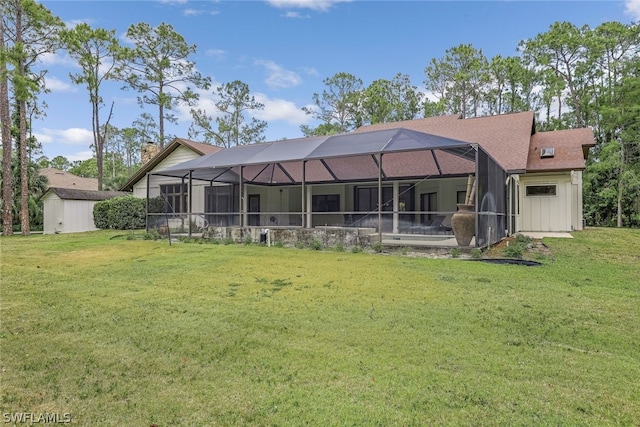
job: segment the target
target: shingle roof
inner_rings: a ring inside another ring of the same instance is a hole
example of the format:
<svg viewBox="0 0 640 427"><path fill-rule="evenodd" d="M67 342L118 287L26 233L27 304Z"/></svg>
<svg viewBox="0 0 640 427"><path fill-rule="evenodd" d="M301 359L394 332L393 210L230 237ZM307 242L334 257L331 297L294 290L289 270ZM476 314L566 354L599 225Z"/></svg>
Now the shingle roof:
<svg viewBox="0 0 640 427"><path fill-rule="evenodd" d="M527 171L532 172L536 172L560 170L583 170L586 166L585 160L587 156L588 148L593 147L595 143L592 129L587 128L574 129L536 133L532 136L528 156ZM544 148L553 148L555 152L553 157L549 157L541 158L540 151Z"/></svg>
<svg viewBox="0 0 640 427"><path fill-rule="evenodd" d="M499 163L506 171L525 171L527 164L527 158L531 136L533 132L534 112L526 112L474 118L462 119L457 116L444 116L371 125L360 127L354 132L362 132L374 130L396 128L404 128L419 131L426 133L478 144Z"/></svg>
<svg viewBox="0 0 640 427"><path fill-rule="evenodd" d="M95 178L90 178L80 177L65 171L54 168L44 168L39 171L41 175L46 177L48 181L48 187L65 188L85 190L98 190L98 180Z"/></svg>
<svg viewBox="0 0 640 427"><path fill-rule="evenodd" d="M131 193L115 191L99 191L62 188L57 188L53 187L48 189L57 195L60 199L67 200L81 200L98 201L107 200L116 197L128 195Z"/></svg>

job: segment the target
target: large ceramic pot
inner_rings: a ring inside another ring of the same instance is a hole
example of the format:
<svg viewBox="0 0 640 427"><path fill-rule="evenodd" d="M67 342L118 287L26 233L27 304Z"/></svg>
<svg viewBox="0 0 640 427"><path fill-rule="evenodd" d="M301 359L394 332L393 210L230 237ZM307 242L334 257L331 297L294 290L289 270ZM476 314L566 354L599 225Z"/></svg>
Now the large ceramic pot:
<svg viewBox="0 0 640 427"><path fill-rule="evenodd" d="M474 205L458 204L458 211L452 215L451 221L451 225L458 244L459 246L464 247L469 246L472 239L475 234L475 214Z"/></svg>

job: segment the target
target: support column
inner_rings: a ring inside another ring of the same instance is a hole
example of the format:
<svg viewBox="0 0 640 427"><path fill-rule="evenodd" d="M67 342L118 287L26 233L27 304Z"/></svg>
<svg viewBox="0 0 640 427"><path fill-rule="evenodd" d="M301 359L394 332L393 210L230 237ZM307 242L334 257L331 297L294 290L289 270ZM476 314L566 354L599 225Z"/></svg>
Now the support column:
<svg viewBox="0 0 640 427"><path fill-rule="evenodd" d="M382 197L383 197L382 192L382 153L379 154L378 169L378 241L381 245L382 241L382 202L383 204Z"/></svg>
<svg viewBox="0 0 640 427"><path fill-rule="evenodd" d="M394 180L393 185L393 233L398 233L399 231L399 182Z"/></svg>
<svg viewBox="0 0 640 427"><path fill-rule="evenodd" d="M243 226L242 208L243 202L243 172L244 166L240 166L239 183L239 201L238 205L239 211L239 227L242 228Z"/></svg>
<svg viewBox="0 0 640 427"><path fill-rule="evenodd" d="M304 228L306 224L306 214L305 216L306 208L306 201L305 203L306 197L306 161L302 161L302 172L301 195L301 226Z"/></svg>
<svg viewBox="0 0 640 427"><path fill-rule="evenodd" d="M188 190L188 234L189 238L191 238L192 230L191 232L192 226L191 228L192 218L192 203L193 199L192 194L193 187L192 186L192 170L189 171Z"/></svg>
<svg viewBox="0 0 640 427"><path fill-rule="evenodd" d="M145 227L145 231L149 233L149 214L150 200L149 202L150 196L150 175L147 171L146 176L146 206Z"/></svg>
<svg viewBox="0 0 640 427"><path fill-rule="evenodd" d="M306 223L306 228L312 228L312 190L313 190L312 186L307 186L306 208L305 210L306 214L307 224Z"/></svg>

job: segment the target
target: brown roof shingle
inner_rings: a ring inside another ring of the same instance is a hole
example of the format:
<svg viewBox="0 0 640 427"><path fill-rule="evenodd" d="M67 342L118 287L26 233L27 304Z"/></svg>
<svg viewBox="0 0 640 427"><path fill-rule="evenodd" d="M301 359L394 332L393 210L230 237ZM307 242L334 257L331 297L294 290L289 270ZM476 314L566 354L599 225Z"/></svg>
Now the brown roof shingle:
<svg viewBox="0 0 640 427"><path fill-rule="evenodd" d="M525 171L527 164L527 158L531 136L533 132L534 112L526 112L474 118L462 119L457 116L444 116L364 126L354 132L361 132L384 129L405 128L426 133L478 144L508 171Z"/></svg>
<svg viewBox="0 0 640 427"><path fill-rule="evenodd" d="M593 131L588 128L542 132L537 133L532 136L528 155L527 172L536 172L560 170L585 170L587 154L589 148L595 146ZM540 151L544 148L553 148L555 152L553 157L541 158Z"/></svg>
<svg viewBox="0 0 640 427"><path fill-rule="evenodd" d="M54 168L44 168L40 170L40 175L45 176L48 181L48 187L64 188L86 190L98 190L98 180L95 178L90 178L80 177L65 171Z"/></svg>
<svg viewBox="0 0 640 427"><path fill-rule="evenodd" d="M57 195L60 199L67 200L78 200L101 201L110 199L116 197L129 195L131 193L115 191L99 191L62 188L57 188L53 187L48 190Z"/></svg>

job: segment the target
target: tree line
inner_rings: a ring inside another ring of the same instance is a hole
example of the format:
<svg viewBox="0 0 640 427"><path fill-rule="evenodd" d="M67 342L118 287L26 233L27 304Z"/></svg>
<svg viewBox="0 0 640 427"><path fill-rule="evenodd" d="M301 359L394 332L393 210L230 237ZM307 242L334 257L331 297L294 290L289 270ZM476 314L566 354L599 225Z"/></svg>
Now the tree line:
<svg viewBox="0 0 640 427"><path fill-rule="evenodd" d="M34 0L0 0L0 34L0 121L2 125L2 212L3 234L10 234L17 217L23 234L30 234L30 215L44 185L35 185L38 167L57 166L81 175L98 177L99 187L115 189L139 166L139 148L145 141L157 141L162 148L172 136L165 131L165 123L176 123L175 108L188 105L193 119L187 137L226 147L263 141L267 124L251 115L265 106L255 100L247 84L237 80L211 88L211 79L198 73L189 58L197 51L167 22L154 27L144 23L132 24L125 33L132 46L122 46L112 30L92 27L85 23L67 29L60 19ZM410 76L399 73L391 79L378 79L365 87L361 79L344 71L324 80L324 91L312 94L313 106L302 109L318 122L316 126L301 125L304 136L349 132L362 125L452 114L463 118L535 110L540 131L590 126L594 131L597 144L591 153L584 177L585 216L590 225L640 226L640 56L640 24L608 22L594 28L558 21L545 32L519 43L514 56L488 58L470 43L449 48L442 57L431 59L424 71L424 92L411 83ZM85 87L92 110L93 160L72 163L63 157L33 159L42 150L30 131L30 120L44 116L45 72L36 68L43 55L65 50L81 70L68 76L74 84ZM101 95L102 84L110 80L121 83L123 90L136 91L139 105L148 108L126 128L118 129L110 124L115 104L106 105ZM195 107L201 93L210 93L217 110L209 111Z"/></svg>

